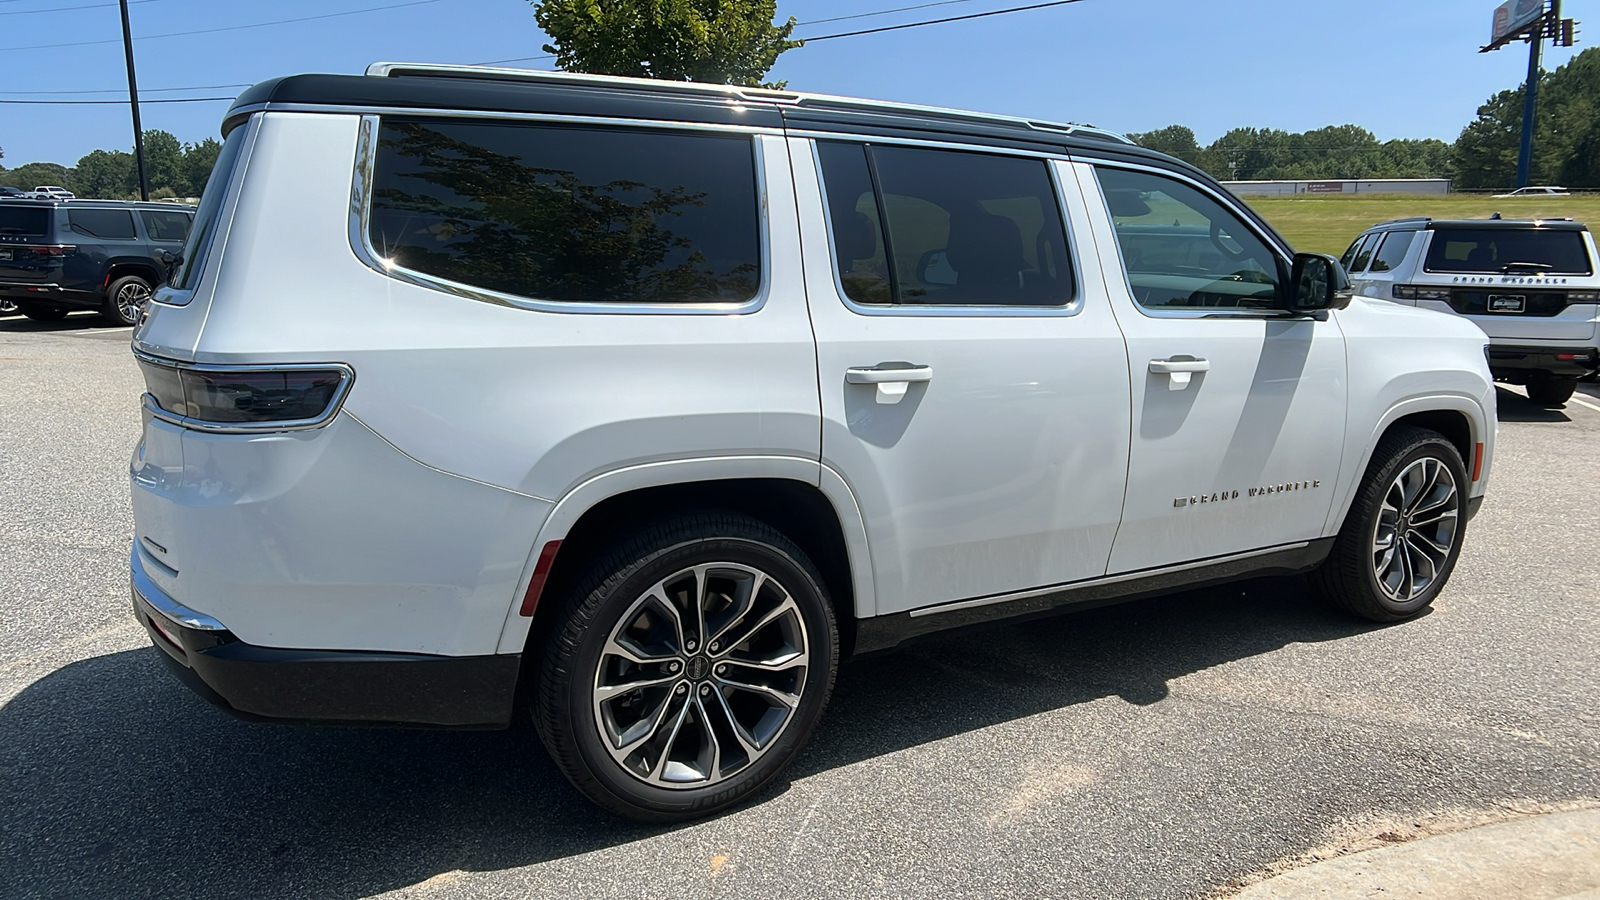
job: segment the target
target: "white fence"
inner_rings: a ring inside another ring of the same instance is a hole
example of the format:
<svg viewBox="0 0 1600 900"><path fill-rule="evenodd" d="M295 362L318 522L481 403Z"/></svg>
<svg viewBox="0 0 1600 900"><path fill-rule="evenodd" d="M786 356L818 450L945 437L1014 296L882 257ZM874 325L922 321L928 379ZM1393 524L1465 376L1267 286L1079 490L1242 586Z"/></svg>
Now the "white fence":
<svg viewBox="0 0 1600 900"><path fill-rule="evenodd" d="M1363 193L1444 195L1450 193L1451 179L1376 179L1370 180L1278 181L1222 181L1235 195L1262 196L1283 196L1307 194L1344 194Z"/></svg>

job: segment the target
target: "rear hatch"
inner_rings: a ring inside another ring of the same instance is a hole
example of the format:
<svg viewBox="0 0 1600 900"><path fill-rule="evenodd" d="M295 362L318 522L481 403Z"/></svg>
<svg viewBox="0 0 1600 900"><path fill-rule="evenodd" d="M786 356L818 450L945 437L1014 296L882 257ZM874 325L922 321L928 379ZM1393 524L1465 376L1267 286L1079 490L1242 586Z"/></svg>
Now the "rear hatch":
<svg viewBox="0 0 1600 900"><path fill-rule="evenodd" d="M1472 319L1491 337L1512 340L1592 342L1596 336L1596 291L1600 289L1587 232L1565 223L1555 228L1529 223L1526 228L1435 226L1424 265L1431 284L1449 283L1449 301L1418 302L1421 306L1433 305Z"/></svg>
<svg viewBox="0 0 1600 900"><path fill-rule="evenodd" d="M66 250L53 242L55 206L14 201L0 203L0 284L46 284L58 280L62 255Z"/></svg>

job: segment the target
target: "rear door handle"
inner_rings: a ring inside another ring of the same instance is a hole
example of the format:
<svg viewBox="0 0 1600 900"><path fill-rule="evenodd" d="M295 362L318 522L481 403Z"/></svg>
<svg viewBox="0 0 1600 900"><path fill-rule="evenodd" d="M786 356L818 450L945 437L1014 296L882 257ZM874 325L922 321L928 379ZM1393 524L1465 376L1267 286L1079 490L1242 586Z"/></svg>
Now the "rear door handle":
<svg viewBox="0 0 1600 900"><path fill-rule="evenodd" d="M846 369L845 380L847 384L876 385L876 401L881 404L897 404L905 397L911 383L923 383L931 381L933 374L932 366L902 364L867 367L854 367Z"/></svg>
<svg viewBox="0 0 1600 900"><path fill-rule="evenodd" d="M1157 374L1166 374L1170 375L1169 390L1184 390L1189 385L1193 374L1209 371L1209 361L1202 358L1172 358L1170 359L1154 359L1149 362L1149 372Z"/></svg>

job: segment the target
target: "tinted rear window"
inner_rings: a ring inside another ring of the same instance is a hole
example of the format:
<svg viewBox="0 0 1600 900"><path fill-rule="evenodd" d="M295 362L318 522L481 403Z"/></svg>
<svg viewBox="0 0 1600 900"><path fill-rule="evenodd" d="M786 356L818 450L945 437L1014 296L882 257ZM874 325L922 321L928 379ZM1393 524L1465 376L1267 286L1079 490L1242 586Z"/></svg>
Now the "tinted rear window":
<svg viewBox="0 0 1600 900"><path fill-rule="evenodd" d="M1582 232L1572 231L1471 229L1439 229L1434 232L1425 267L1429 272L1462 273L1500 273L1509 269L1567 274L1593 274Z"/></svg>
<svg viewBox="0 0 1600 900"><path fill-rule="evenodd" d="M45 208L0 204L0 237L42 237L48 234L50 226L50 208Z"/></svg>
<svg viewBox="0 0 1600 900"><path fill-rule="evenodd" d="M1412 231L1395 231L1388 234L1376 253L1370 267L1370 272L1385 272L1392 271L1402 263L1413 242L1416 232Z"/></svg>
<svg viewBox="0 0 1600 900"><path fill-rule="evenodd" d="M197 286L213 241L224 197L250 128L248 124L234 128L228 135L210 174L200 203L196 210L182 254L182 261L170 281L172 287L182 290L192 290Z"/></svg>
<svg viewBox="0 0 1600 900"><path fill-rule="evenodd" d="M513 123L387 119L382 121L374 167L369 236L376 253L407 269L519 297L563 301L675 303L747 301L755 296L760 280L760 231L753 148L750 137Z"/></svg>
<svg viewBox="0 0 1600 900"><path fill-rule="evenodd" d="M103 239L126 240L135 238L134 226L131 211L124 209L73 208L68 213L68 219L71 230L81 235Z"/></svg>
<svg viewBox="0 0 1600 900"><path fill-rule="evenodd" d="M192 219L188 213L172 211L141 210L140 214L144 222L146 230L152 240L167 242L181 242L186 239Z"/></svg>

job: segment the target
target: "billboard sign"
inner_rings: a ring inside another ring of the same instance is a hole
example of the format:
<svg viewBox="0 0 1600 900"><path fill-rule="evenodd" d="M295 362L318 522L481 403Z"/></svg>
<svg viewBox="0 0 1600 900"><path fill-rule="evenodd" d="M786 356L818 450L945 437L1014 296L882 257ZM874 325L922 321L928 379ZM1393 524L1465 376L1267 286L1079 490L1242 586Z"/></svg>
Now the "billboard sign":
<svg viewBox="0 0 1600 900"><path fill-rule="evenodd" d="M1509 37L1517 34L1536 22L1545 14L1545 0L1507 0L1495 10L1491 45L1499 43Z"/></svg>

